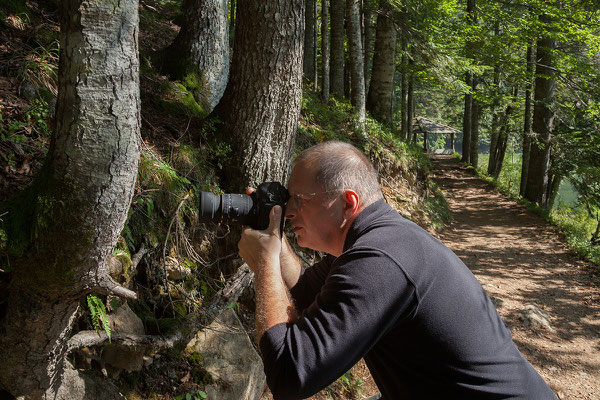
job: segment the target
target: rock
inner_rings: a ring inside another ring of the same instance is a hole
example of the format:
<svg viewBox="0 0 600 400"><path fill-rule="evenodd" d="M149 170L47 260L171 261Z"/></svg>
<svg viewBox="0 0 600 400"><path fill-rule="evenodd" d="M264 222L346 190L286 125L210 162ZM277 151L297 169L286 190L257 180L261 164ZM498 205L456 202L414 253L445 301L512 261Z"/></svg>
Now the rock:
<svg viewBox="0 0 600 400"><path fill-rule="evenodd" d="M186 278L187 276L191 275L191 270L181 265L175 257L168 256L165 263L167 269L168 279L173 281L182 280Z"/></svg>
<svg viewBox="0 0 600 400"><path fill-rule="evenodd" d="M261 359L255 350L247 334L235 313L232 309L227 309L207 328L200 332L196 336L188 345L188 351L198 353L202 355L204 369L217 381L204 387L209 399L232 400L250 400L259 399L264 389L266 380Z"/></svg>
<svg viewBox="0 0 600 400"><path fill-rule="evenodd" d="M139 345L110 344L105 346L102 355L102 360L110 377L116 378L122 370L133 371L140 371L145 363L143 357L147 346ZM111 332L116 333L124 333L138 335L142 335L145 333L143 323L139 317L132 311L126 303L117 309L115 313L108 316Z"/></svg>
<svg viewBox="0 0 600 400"><path fill-rule="evenodd" d="M536 305L532 303L526 303L523 310L519 313L519 319L524 322L525 327L532 328L543 327L547 329L552 332L554 332L550 322L550 318L546 312L545 312Z"/></svg>
<svg viewBox="0 0 600 400"><path fill-rule="evenodd" d="M496 298L492 296L490 296L490 298L495 307L498 308L502 307L504 305L504 301L502 299Z"/></svg>
<svg viewBox="0 0 600 400"><path fill-rule="evenodd" d="M21 96L29 100L30 100L34 99L38 97L38 90L35 85L28 81L24 81L20 86L19 88L19 92L20 96Z"/></svg>
<svg viewBox="0 0 600 400"><path fill-rule="evenodd" d="M123 266L121 262L114 256L110 256L108 262L108 266L109 274L113 279L118 280L123 271Z"/></svg>

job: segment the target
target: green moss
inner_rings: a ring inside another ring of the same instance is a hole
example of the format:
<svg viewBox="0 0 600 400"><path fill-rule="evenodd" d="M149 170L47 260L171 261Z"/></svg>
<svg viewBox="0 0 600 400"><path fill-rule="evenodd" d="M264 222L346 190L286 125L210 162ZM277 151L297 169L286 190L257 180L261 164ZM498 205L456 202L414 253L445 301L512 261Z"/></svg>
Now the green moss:
<svg viewBox="0 0 600 400"><path fill-rule="evenodd" d="M64 291L65 287L71 287L76 281L76 273L82 261L79 255L87 253L86 246L93 246L92 239L95 233L94 227L89 227L85 219L89 213L85 211L93 206L83 196L85 192L73 182L53 179L46 168L42 168L32 185L9 200L0 207L0 214L6 213L0 223L5 238L2 243L2 248L8 255L19 280L34 293L51 296Z"/></svg>

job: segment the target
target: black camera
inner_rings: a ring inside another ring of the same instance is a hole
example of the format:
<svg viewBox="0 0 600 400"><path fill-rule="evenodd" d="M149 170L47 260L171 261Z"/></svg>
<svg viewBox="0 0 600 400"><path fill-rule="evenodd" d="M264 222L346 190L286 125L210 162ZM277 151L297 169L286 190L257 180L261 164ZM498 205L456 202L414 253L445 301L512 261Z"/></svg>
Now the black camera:
<svg viewBox="0 0 600 400"><path fill-rule="evenodd" d="M269 214L273 206L278 205L282 207L282 225L285 206L290 197L286 188L278 182L266 182L259 185L256 191L249 195L243 194L228 194L216 195L210 192L201 192L199 204L199 217L201 222L208 222L247 225L254 229L263 230L269 226Z"/></svg>

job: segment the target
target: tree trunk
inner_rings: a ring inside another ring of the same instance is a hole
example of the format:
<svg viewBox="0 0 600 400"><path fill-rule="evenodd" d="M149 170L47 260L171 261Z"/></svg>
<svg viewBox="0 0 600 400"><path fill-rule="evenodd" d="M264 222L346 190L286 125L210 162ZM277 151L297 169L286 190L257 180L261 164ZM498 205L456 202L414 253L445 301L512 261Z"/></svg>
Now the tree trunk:
<svg viewBox="0 0 600 400"><path fill-rule="evenodd" d="M558 190L562 181L562 176L555 174L550 175L547 187L545 208L550 209L552 208L558 193Z"/></svg>
<svg viewBox="0 0 600 400"><path fill-rule="evenodd" d="M497 147L500 131L500 119L499 112L495 111L493 114L490 131L491 131L489 155L487 174L492 175L496 169L496 163L495 165L496 157Z"/></svg>
<svg viewBox="0 0 600 400"><path fill-rule="evenodd" d="M314 19L315 23L314 25L313 46L314 50L313 51L313 61L314 59L312 73L314 84L314 89L317 90L318 88L318 29L318 17L317 4L317 0L314 0Z"/></svg>
<svg viewBox="0 0 600 400"><path fill-rule="evenodd" d="M305 80L310 83L315 84L313 80L314 72L314 59L315 55L314 48L315 18L315 0L305 0L305 23L304 40L303 71Z"/></svg>
<svg viewBox="0 0 600 400"><path fill-rule="evenodd" d="M371 1L365 0L363 4L363 14L364 28L363 32L364 42L363 48L364 54L364 67L365 87L367 91L370 85L371 73L373 65L372 58L373 27L372 18L372 6Z"/></svg>
<svg viewBox="0 0 600 400"><path fill-rule="evenodd" d="M345 55L345 50L344 46L345 40L344 30L345 16L345 0L330 0L331 32L331 47L330 70L330 77L331 93L339 99L343 99L345 94L344 87Z"/></svg>
<svg viewBox="0 0 600 400"><path fill-rule="evenodd" d="M481 105L479 101L473 99L472 103L471 116L471 129L470 152L470 162L473 167L476 168L478 167L479 127L480 113L481 109ZM473 90L475 91L476 83L474 79L474 86Z"/></svg>
<svg viewBox="0 0 600 400"><path fill-rule="evenodd" d="M364 59L361 41L360 18L360 13L359 0L347 0L347 4L349 41L351 78L351 102L355 109L358 115L358 124L359 136L366 137L365 122L365 94L364 71L364 67L363 63Z"/></svg>
<svg viewBox="0 0 600 400"><path fill-rule="evenodd" d="M465 96L465 103L463 117L463 126L462 161L466 163L471 163L471 140L472 118L473 90L470 90ZM469 25L477 25L477 19L475 11L475 0L467 0L466 17L466 23ZM465 76L465 83L471 89L475 87L473 74L468 71ZM469 58L473 58L473 43L467 41L466 46L466 56Z"/></svg>
<svg viewBox="0 0 600 400"><path fill-rule="evenodd" d="M396 50L396 30L395 25L390 15L389 4L383 3L377 18L376 36L373 59L373 69L368 94L366 106L369 111L374 118L389 125L392 125L392 101L394 90L395 56Z"/></svg>
<svg viewBox="0 0 600 400"><path fill-rule="evenodd" d="M230 144L232 165L224 171L228 190L237 191L244 190L247 185L256 185L266 180L286 182L289 171L289 163L301 105L302 93L302 55L304 39L303 0L254 2L249 0L238 0L238 17L230 79L223 97L213 112L220 122L219 133Z"/></svg>
<svg viewBox="0 0 600 400"><path fill-rule="evenodd" d="M61 6L59 85L57 125L44 166L30 187L2 207L8 213L3 217L2 228L6 233L11 263L14 267L6 311L0 327L0 387L15 395L37 400L46 395L53 398L62 383L60 378L65 367L66 343L77 317L81 299L90 292L109 293L135 298L135 293L116 285L108 275L107 261L123 228L134 190L139 154L140 105L139 94L139 63L137 50L138 18L138 2L133 0L107 1L64 0Z"/></svg>
<svg viewBox="0 0 600 400"><path fill-rule="evenodd" d="M526 87L525 94L524 131L523 129L522 146L522 161L520 187L520 195L525 196L528 173L530 155L531 139L532 134L531 129L531 96L533 88L533 68L535 61L533 57L533 46L529 45L527 49L527 76L529 81Z"/></svg>
<svg viewBox="0 0 600 400"><path fill-rule="evenodd" d="M233 40L235 32L235 20L236 12L235 14L236 6L236 0L230 0L229 7L230 14L229 23L229 47L232 48L233 46Z"/></svg>
<svg viewBox="0 0 600 400"><path fill-rule="evenodd" d="M408 126L407 117L408 113L407 106L408 85L407 72L407 67L408 61L406 51L407 53L407 49L406 40L403 36L402 40L401 74L401 134L402 138L406 140L410 140L410 136L408 132Z"/></svg>
<svg viewBox="0 0 600 400"><path fill-rule="evenodd" d="M472 93L469 91L465 96L465 103L463 117L463 128L462 151L462 156L461 161L466 163L470 163L470 157L471 153L470 150L471 146L472 106ZM472 74L469 72L467 72L465 78L465 82L469 88L472 88L473 78Z"/></svg>
<svg viewBox="0 0 600 400"><path fill-rule="evenodd" d="M322 0L321 7L321 53L322 67L321 74L322 78L321 93L321 97L324 102L329 101L330 89L330 82L329 43L329 23L328 0Z"/></svg>
<svg viewBox="0 0 600 400"><path fill-rule="evenodd" d="M407 132L409 139L412 135L413 142L416 143L417 141L416 133L413 133L414 108L414 75L410 71L408 75L407 100ZM411 60L409 60L409 65L411 64Z"/></svg>
<svg viewBox="0 0 600 400"><path fill-rule="evenodd" d="M229 32L227 0L185 0L184 5L184 21L180 31L172 44L166 49L163 69L175 79L181 79L189 74L197 74L199 82L203 83L202 94L208 102L207 112L211 111L219 101L224 92L227 83L229 71Z"/></svg>
<svg viewBox="0 0 600 400"><path fill-rule="evenodd" d="M510 128L509 127L511 118L514 108L512 103L507 106L500 120L499 125L496 145L493 153L490 153L490 166L493 163L494 168L490 171L488 169L488 174L492 175L494 179L498 179L502 169L509 137ZM518 87L514 87L512 97L512 102L516 102L518 94Z"/></svg>
<svg viewBox="0 0 600 400"><path fill-rule="evenodd" d="M556 47L555 39L547 37L540 38L537 44L536 71L533 122L533 138L530 149L530 156L527 180L525 191L525 198L541 205L546 204L546 193L547 189L551 134L553 129L554 113L552 108L555 86L552 52ZM548 20L548 18L541 17L540 20Z"/></svg>

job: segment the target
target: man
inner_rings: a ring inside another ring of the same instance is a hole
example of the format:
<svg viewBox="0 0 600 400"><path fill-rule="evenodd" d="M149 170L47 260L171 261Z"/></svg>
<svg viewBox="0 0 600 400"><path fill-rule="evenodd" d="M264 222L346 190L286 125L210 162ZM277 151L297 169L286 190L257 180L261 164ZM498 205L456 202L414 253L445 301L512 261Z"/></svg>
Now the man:
<svg viewBox="0 0 600 400"><path fill-rule="evenodd" d="M255 273L256 294L256 327L268 382L275 399L296 399L308 397L330 384L363 357L384 399L556 399L555 395L515 347L511 335L478 281L454 253L418 226L402 217L383 200L376 172L366 157L351 145L339 142L326 142L308 149L297 157L289 182L290 200L286 207L286 216L292 223L299 245L328 253L322 261L303 271L298 260L286 240L281 241L278 230L281 214L279 206L272 210L269 228L263 232L245 228L239 244L240 254Z"/></svg>

